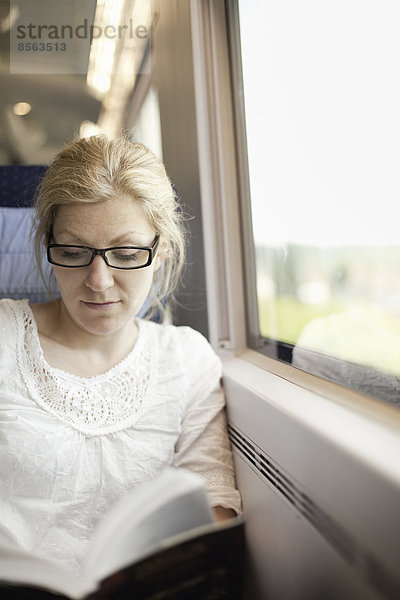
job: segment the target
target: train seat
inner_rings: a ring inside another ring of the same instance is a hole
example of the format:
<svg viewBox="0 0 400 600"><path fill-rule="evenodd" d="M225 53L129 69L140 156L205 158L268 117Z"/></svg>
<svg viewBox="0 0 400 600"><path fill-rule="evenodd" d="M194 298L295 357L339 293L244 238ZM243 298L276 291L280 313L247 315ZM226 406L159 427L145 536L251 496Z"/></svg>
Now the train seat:
<svg viewBox="0 0 400 600"><path fill-rule="evenodd" d="M32 241L30 236L33 214L32 204L35 190L46 169L45 166L21 165L0 166L0 297L17 299L28 298L32 303L50 300L50 295L40 275L35 259ZM48 273L48 267L44 264L44 268Z"/></svg>

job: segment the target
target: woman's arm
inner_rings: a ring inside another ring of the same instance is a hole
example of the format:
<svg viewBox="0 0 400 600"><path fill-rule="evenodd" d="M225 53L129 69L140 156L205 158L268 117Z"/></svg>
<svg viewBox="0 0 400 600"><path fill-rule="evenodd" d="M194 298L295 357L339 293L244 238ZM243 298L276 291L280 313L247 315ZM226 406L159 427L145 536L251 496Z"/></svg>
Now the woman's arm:
<svg viewBox="0 0 400 600"><path fill-rule="evenodd" d="M216 507L215 514L217 520L225 520L241 513L240 495L235 486L235 482L232 453L227 431L226 415L224 411L225 399L220 380L221 374L221 362L206 340L197 332L188 328L177 328L182 337L183 365L189 385L186 391L186 404L182 418L180 435L175 445L174 466L186 468L206 478L211 506Z"/></svg>

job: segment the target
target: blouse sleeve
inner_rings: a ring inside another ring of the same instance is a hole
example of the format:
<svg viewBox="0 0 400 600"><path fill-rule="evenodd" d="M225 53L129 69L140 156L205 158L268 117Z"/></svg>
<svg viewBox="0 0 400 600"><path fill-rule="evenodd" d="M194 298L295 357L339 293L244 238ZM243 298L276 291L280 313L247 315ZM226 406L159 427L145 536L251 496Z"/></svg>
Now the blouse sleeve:
<svg viewBox="0 0 400 600"><path fill-rule="evenodd" d="M179 328L182 336L185 366L187 370L189 387L189 398L182 421L181 432L175 448L175 466L188 468L202 475L207 481L211 505L232 508L237 514L241 514L240 494L236 489L231 449L227 433L224 394L220 384L221 372L221 362L203 336L189 328Z"/></svg>

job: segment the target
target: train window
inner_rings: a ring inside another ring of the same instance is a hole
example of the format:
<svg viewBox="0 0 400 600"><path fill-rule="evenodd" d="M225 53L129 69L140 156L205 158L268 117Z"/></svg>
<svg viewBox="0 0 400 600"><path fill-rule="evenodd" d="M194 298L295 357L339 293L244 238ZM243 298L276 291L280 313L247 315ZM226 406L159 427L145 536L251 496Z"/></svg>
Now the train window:
<svg viewBox="0 0 400 600"><path fill-rule="evenodd" d="M397 27L400 17L400 5L396 2L349 0L345 2L322 3L317 0L274 2L268 0L238 1L244 108L247 148L248 179L254 241L256 305L250 327L251 345L259 350L307 371L400 406L400 236L399 231L400 165L400 84L396 75L400 44Z"/></svg>

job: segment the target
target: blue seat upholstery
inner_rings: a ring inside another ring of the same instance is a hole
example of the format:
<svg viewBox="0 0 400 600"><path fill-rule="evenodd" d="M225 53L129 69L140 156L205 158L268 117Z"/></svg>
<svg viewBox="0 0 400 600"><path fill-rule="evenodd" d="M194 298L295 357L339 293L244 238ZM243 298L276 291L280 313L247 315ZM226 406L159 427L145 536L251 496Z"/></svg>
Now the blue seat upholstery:
<svg viewBox="0 0 400 600"><path fill-rule="evenodd" d="M0 167L0 297L17 298L28 298L32 303L45 301L52 297L47 290L43 282L36 264L33 247L30 235L33 213L32 204L35 190L46 169L44 166L21 166L10 165ZM49 272L48 266L44 264L44 273ZM57 294L56 287L53 294Z"/></svg>
<svg viewBox="0 0 400 600"><path fill-rule="evenodd" d="M46 166L20 165L0 165L0 207L32 207L34 193L39 182L46 170Z"/></svg>

